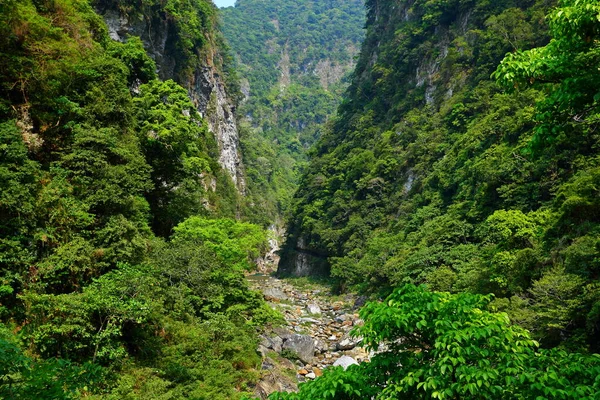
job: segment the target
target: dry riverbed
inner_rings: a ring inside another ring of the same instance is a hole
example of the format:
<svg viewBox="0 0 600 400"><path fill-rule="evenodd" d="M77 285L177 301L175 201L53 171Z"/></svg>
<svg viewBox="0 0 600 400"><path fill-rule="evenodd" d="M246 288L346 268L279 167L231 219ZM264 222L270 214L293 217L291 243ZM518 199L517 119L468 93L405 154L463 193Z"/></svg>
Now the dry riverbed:
<svg viewBox="0 0 600 400"><path fill-rule="evenodd" d="M303 279L279 279L267 274L256 274L248 277L252 287L263 292L265 298L273 308L279 310L285 318L286 324L281 327L271 329L262 335L262 341L258 349L263 358L263 378L257 386L256 395L263 399L275 391L290 391L297 390L297 384L320 376L323 370L333 365L339 365L345 368L352 364L368 360L370 355L361 346L361 340L351 337L349 333L354 326L361 323L357 310L362 304L362 299L351 295L339 296L332 296L329 287Z"/></svg>

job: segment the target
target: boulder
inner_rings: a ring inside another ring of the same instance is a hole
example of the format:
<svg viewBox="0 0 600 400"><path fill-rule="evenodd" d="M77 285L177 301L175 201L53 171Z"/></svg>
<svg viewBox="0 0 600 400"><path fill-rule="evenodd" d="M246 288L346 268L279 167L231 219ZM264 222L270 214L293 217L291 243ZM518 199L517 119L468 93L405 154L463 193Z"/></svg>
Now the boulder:
<svg viewBox="0 0 600 400"><path fill-rule="evenodd" d="M347 356L343 356L334 362L333 366L341 366L345 371L349 366L354 365L358 365L358 363L354 358Z"/></svg>
<svg viewBox="0 0 600 400"><path fill-rule="evenodd" d="M336 346L338 350L343 351L352 349L362 342L363 338L355 338L348 336L344 336L340 342L338 342Z"/></svg>
<svg viewBox="0 0 600 400"><path fill-rule="evenodd" d="M268 288L264 290L264 296L266 300L274 301L284 301L289 299L289 297L281 290L277 288Z"/></svg>
<svg viewBox="0 0 600 400"><path fill-rule="evenodd" d="M285 328L279 327L275 327L274 329L273 327L273 332L283 340L286 340L292 336L293 336L293 333L289 330Z"/></svg>
<svg viewBox="0 0 600 400"><path fill-rule="evenodd" d="M282 350L283 339L281 337L277 336L271 337L264 336L262 337L261 346L262 346L268 349L270 349L278 353L280 353Z"/></svg>
<svg viewBox="0 0 600 400"><path fill-rule="evenodd" d="M314 315L318 315L322 314L322 311L318 304L309 304L307 307L307 312L310 314Z"/></svg>
<svg viewBox="0 0 600 400"><path fill-rule="evenodd" d="M286 339L283 344L283 350L288 350L294 352L302 362L307 363L312 362L314 356L315 350L314 340L308 335L294 334Z"/></svg>

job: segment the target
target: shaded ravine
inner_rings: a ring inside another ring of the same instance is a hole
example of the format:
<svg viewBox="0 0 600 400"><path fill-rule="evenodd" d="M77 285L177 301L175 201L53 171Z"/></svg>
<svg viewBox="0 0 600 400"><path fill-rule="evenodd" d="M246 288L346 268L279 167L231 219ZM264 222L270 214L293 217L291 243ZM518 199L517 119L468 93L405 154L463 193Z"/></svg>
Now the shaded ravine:
<svg viewBox="0 0 600 400"><path fill-rule="evenodd" d="M254 394L265 400L269 394L275 391L297 391L297 384L320 376L325 368L335 365L346 367L369 359L369 355L364 348L360 347L361 339L351 337L350 332L353 327L361 322L358 313L358 308L364 303L364 299L353 295L333 296L330 287L305 279L280 279L274 276L273 271L277 265L277 256L260 265L260 272L248 276L251 287L262 292L266 300L271 307L281 312L285 320L284 326L269 329L261 335L261 342L258 348L263 360L262 365L263 374ZM275 248L270 254L276 255Z"/></svg>

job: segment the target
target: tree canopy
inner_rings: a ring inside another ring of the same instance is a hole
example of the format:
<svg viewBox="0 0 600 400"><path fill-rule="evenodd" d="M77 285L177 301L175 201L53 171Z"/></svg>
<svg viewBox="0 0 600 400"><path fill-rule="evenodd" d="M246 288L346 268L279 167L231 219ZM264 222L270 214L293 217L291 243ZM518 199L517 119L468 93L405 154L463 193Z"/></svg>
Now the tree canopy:
<svg viewBox="0 0 600 400"><path fill-rule="evenodd" d="M318 380L301 385L299 393L275 394L269 398L274 400L377 399L454 399L458 398L481 399L499 398L506 399L595 399L600 390L600 355L589 356L572 354L562 351L541 350L525 329L511 324L506 313L490 311L492 296L431 292L422 286L407 285L396 290L382 302L373 302L364 307L360 313L365 324L355 329L354 334L362 337L368 349L376 352L370 362L350 366L346 371L341 367L329 368Z"/></svg>

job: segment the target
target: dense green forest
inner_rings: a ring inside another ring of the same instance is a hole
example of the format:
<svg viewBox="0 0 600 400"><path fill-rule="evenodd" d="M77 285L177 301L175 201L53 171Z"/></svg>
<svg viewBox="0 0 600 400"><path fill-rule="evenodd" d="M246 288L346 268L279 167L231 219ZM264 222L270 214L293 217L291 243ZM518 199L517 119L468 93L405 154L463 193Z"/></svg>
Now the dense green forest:
<svg viewBox="0 0 600 400"><path fill-rule="evenodd" d="M244 98L239 108L242 124L241 140L245 156L245 164L249 182L250 196L266 213L262 219L270 221L281 218L288 210L291 198L297 187L299 176L306 162L306 152L320 135L326 122L333 116L348 82L346 78L351 71L363 37L365 13L363 0L282 0L278 1L238 0L236 5L222 10L222 28L236 60L236 68Z"/></svg>
<svg viewBox="0 0 600 400"><path fill-rule="evenodd" d="M354 330L376 354L369 363L327 370L323 377L301 387L298 394L274 394L273 399L313 399L480 398L484 399L599 398L598 355L581 355L600 350L599 222L598 215L598 149L600 2L593 0L532 1L414 0L368 0L367 35L351 85L334 122L312 149L312 158L295 197L287 242L279 269L282 275L327 272L337 279L340 290L358 290L386 300L369 304L360 313L366 324ZM427 284L428 290L413 284Z"/></svg>
<svg viewBox="0 0 600 400"><path fill-rule="evenodd" d="M267 247L267 233L260 227L233 220L246 207L232 181L217 162L219 150L214 136L188 97L188 91L173 80L158 81L155 62L147 56L140 39L132 35L124 44L110 39L106 25L88 0L7 0L0 4L0 399L43 399L84 398L133 399L170 398L229 399L238 397L257 379L256 328L272 316L259 294L249 290L243 274ZM209 0L142 1L97 2L149 18L173 21L178 68L173 78L182 81L211 54L213 63L226 76L225 61L213 56L228 51L218 47L222 39L216 28L218 11Z"/></svg>
<svg viewBox="0 0 600 400"><path fill-rule="evenodd" d="M367 305L355 301L351 321L334 315L370 353L368 362L320 370L294 393L271 393L272 400L429 399L599 399L600 391L600 325L600 168L598 161L600 98L600 0L366 0L366 37L362 1L242 1L220 13L211 0L0 0L0 399L249 399L265 377L274 375L261 349L268 331L299 338L302 326L285 333L283 318L260 292L251 290L247 276L273 244L266 227L290 215L279 275L328 273L334 291L363 294ZM308 365L281 340L278 359L290 365L292 376ZM243 164L236 156L239 121Z"/></svg>
<svg viewBox="0 0 600 400"><path fill-rule="evenodd" d="M494 306L509 313L513 320L531 330L544 347L599 350L600 325L598 185L598 141L597 122L599 85L597 71L599 30L597 1L562 1L558 10L550 1L373 1L368 2L368 33L353 80L335 123L319 140L297 193L281 273L293 272L299 254L309 253L315 264L326 258L332 276L338 278L341 285L383 296L399 285L427 283L434 290L495 294Z"/></svg>

